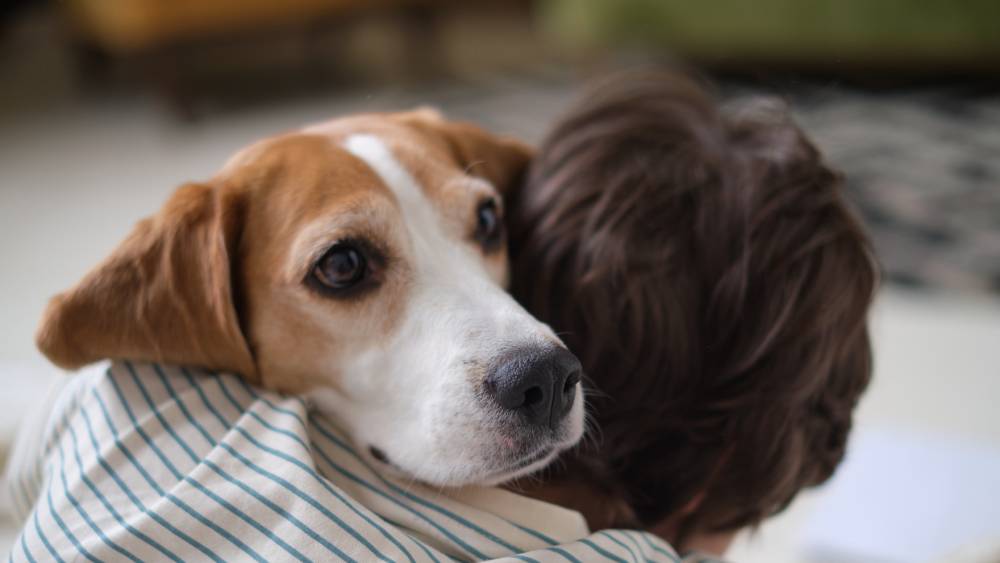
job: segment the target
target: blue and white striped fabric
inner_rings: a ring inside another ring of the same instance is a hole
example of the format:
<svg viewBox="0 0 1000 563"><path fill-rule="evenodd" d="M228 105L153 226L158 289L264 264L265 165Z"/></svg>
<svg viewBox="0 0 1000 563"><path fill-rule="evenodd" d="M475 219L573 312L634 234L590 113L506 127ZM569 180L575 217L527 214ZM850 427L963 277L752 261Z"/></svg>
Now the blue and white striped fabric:
<svg viewBox="0 0 1000 563"><path fill-rule="evenodd" d="M580 514L496 489L476 489L450 495L380 474L358 455L344 435L325 418L309 410L302 400L251 388L235 377L166 366L121 362L104 371L74 377L61 392L42 432L19 441L6 480L25 525L10 555L9 561L291 561L295 560L426 561L513 559L524 561L681 561L670 547L650 534L618 530L589 534Z"/></svg>

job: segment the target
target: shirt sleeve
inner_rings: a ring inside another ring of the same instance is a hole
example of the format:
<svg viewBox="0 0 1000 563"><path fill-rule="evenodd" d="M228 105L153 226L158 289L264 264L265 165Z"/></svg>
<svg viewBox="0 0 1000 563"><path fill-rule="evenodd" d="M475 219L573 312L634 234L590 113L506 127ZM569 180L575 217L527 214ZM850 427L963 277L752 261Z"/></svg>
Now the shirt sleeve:
<svg viewBox="0 0 1000 563"><path fill-rule="evenodd" d="M553 561L567 562L590 561L680 563L702 563L704 560L683 558L667 543L650 533L633 530L602 530L580 540L520 555L515 560L544 562Z"/></svg>

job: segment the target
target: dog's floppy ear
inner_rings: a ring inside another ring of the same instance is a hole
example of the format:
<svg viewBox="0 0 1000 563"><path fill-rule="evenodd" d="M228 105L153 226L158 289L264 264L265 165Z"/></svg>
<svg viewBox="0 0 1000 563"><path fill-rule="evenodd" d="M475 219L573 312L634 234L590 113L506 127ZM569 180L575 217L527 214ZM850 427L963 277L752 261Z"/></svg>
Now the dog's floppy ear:
<svg viewBox="0 0 1000 563"><path fill-rule="evenodd" d="M471 123L445 120L437 110L424 107L401 115L403 121L416 129L441 141L449 153L459 166L467 170L469 174L487 179L503 194L509 193L523 178L535 151L528 145L514 138L492 134Z"/></svg>
<svg viewBox="0 0 1000 563"><path fill-rule="evenodd" d="M36 335L37 346L53 363L71 370L102 359L132 359L191 365L236 372L253 381L257 378L254 361L241 329L234 299L234 261L242 225L243 195L232 187L191 184L180 187L157 214L140 222L115 251L71 289L51 299Z"/></svg>

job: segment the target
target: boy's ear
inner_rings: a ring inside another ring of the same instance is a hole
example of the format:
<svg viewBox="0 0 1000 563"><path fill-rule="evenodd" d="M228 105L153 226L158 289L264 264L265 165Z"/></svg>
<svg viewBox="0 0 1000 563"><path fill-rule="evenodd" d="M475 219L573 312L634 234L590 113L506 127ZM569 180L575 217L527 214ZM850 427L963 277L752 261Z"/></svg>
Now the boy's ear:
<svg viewBox="0 0 1000 563"><path fill-rule="evenodd" d="M52 362L64 368L75 369L102 359L130 359L189 365L236 372L253 381L257 378L254 359L241 329L234 297L234 263L243 220L243 195L231 188L189 183L177 190L157 214L140 222L115 251L71 289L51 299L36 335L37 346Z"/></svg>
<svg viewBox="0 0 1000 563"><path fill-rule="evenodd" d="M445 120L437 110L424 107L401 115L403 122L428 135L440 140L459 166L466 169L469 174L482 177L491 182L498 191L505 195L512 191L521 182L535 152L531 146L511 137L495 135L471 123Z"/></svg>

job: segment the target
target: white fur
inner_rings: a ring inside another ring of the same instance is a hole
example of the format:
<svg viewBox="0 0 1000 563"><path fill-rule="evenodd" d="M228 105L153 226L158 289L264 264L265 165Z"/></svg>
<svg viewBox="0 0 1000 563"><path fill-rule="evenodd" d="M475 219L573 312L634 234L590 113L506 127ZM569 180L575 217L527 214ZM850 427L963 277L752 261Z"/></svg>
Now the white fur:
<svg viewBox="0 0 1000 563"><path fill-rule="evenodd" d="M366 163L390 189L397 200L403 218L413 276L403 317L398 327L380 347L353 354L344 367L340 391L329 388L313 392L312 399L321 408L337 416L365 452L370 444L384 450L393 465L409 476L436 485L493 484L530 472L548 463L558 451L576 443L583 433L583 397L578 386L572 411L556 436L538 444L533 453L551 448L553 452L525 468L511 470L511 429L499 419L498 411L476 395L490 361L514 347L534 344L549 345L559 342L551 330L524 311L490 275L484 259L472 245L445 233L437 210L411 174L399 162L381 139L365 133L348 137L343 147Z"/></svg>

